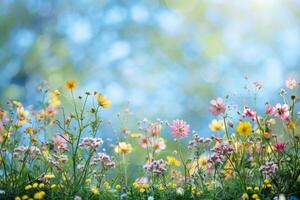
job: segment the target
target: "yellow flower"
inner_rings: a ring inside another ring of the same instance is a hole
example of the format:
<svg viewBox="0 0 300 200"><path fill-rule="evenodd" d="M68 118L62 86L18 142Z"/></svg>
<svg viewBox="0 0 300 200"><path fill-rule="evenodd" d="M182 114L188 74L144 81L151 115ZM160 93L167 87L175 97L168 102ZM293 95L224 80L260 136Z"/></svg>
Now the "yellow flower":
<svg viewBox="0 0 300 200"><path fill-rule="evenodd" d="M39 186L39 188L44 188L45 184L44 186L44 183L40 183Z"/></svg>
<svg viewBox="0 0 300 200"><path fill-rule="evenodd" d="M31 140L31 142L36 143L34 142L38 142L38 139L36 137L32 137Z"/></svg>
<svg viewBox="0 0 300 200"><path fill-rule="evenodd" d="M38 186L38 183L33 183L32 187L35 188L39 187Z"/></svg>
<svg viewBox="0 0 300 200"><path fill-rule="evenodd" d="M98 188L94 187L92 189L91 187L91 192L94 194L99 194L99 192Z"/></svg>
<svg viewBox="0 0 300 200"><path fill-rule="evenodd" d="M22 200L26 200L30 198L26 195L23 195L22 198Z"/></svg>
<svg viewBox="0 0 300 200"><path fill-rule="evenodd" d="M55 175L53 174L47 174L43 177L46 179L51 179L55 178ZM48 151L48 153L49 153L49 152Z"/></svg>
<svg viewBox="0 0 300 200"><path fill-rule="evenodd" d="M143 189L142 187L140 190L141 193L144 193L145 191L144 187Z"/></svg>
<svg viewBox="0 0 300 200"><path fill-rule="evenodd" d="M111 101L107 99L107 97L99 93L97 93L96 96L97 102L98 100L98 105L102 106L104 108L109 108L111 105Z"/></svg>
<svg viewBox="0 0 300 200"><path fill-rule="evenodd" d="M61 93L57 90L55 90L51 92L50 95L50 105L54 107L60 106L61 104L61 102L58 97L60 94Z"/></svg>
<svg viewBox="0 0 300 200"><path fill-rule="evenodd" d="M138 133L133 133L129 135L131 136L129 137L134 138L138 138L142 135Z"/></svg>
<svg viewBox="0 0 300 200"><path fill-rule="evenodd" d="M222 130L224 125L223 121L221 120L217 120L216 119L212 120L213 121L209 124L209 128L213 131L216 131L217 132Z"/></svg>
<svg viewBox="0 0 300 200"><path fill-rule="evenodd" d="M20 200L22 199L18 196L14 198L16 199L14 200Z"/></svg>
<svg viewBox="0 0 300 200"><path fill-rule="evenodd" d="M115 187L116 190L120 190L121 189L121 185L117 184Z"/></svg>
<svg viewBox="0 0 300 200"><path fill-rule="evenodd" d="M87 183L91 183L92 180L89 178L84 181Z"/></svg>
<svg viewBox="0 0 300 200"><path fill-rule="evenodd" d="M18 101L13 101L13 104L17 106L17 107L21 107L22 105L22 103Z"/></svg>
<svg viewBox="0 0 300 200"><path fill-rule="evenodd" d="M40 200L44 198L45 194L45 192L43 191L41 191L34 194L34 199Z"/></svg>
<svg viewBox="0 0 300 200"><path fill-rule="evenodd" d="M259 187L257 185L255 188L254 186L254 190L259 191Z"/></svg>
<svg viewBox="0 0 300 200"><path fill-rule="evenodd" d="M242 195L242 199L249 199L249 197L247 193L245 193Z"/></svg>
<svg viewBox="0 0 300 200"><path fill-rule="evenodd" d="M22 120L26 119L27 115L28 117L29 112L24 109L24 107L20 106L22 107L18 107L17 109L17 112L19 116L19 119Z"/></svg>
<svg viewBox="0 0 300 200"><path fill-rule="evenodd" d="M28 190L32 188L32 185L27 185L26 187L25 185L25 190Z"/></svg>
<svg viewBox="0 0 300 200"><path fill-rule="evenodd" d="M56 184L53 184L50 186L51 188L52 189L56 188Z"/></svg>
<svg viewBox="0 0 300 200"><path fill-rule="evenodd" d="M65 88L69 90L72 90L77 88L77 82L74 80L68 80L65 84Z"/></svg>
<svg viewBox="0 0 300 200"><path fill-rule="evenodd" d="M124 142L119 142L117 146L115 148L115 152L121 154L127 154L131 152L132 151L132 147L131 144L128 144Z"/></svg>
<svg viewBox="0 0 300 200"><path fill-rule="evenodd" d="M251 197L254 199L256 199L260 197L256 194L253 194Z"/></svg>
<svg viewBox="0 0 300 200"><path fill-rule="evenodd" d="M109 182L105 181L103 184L103 187L106 189L110 189L110 185Z"/></svg>
<svg viewBox="0 0 300 200"><path fill-rule="evenodd" d="M292 121L291 120L288 124L288 128L291 129L295 129L296 127L296 123Z"/></svg>
<svg viewBox="0 0 300 200"><path fill-rule="evenodd" d="M171 156L167 156L167 163L170 165L180 166L181 165L180 161L178 161L175 157Z"/></svg>
<svg viewBox="0 0 300 200"><path fill-rule="evenodd" d="M34 134L34 131L32 127L27 127L29 128L26 128L25 132L29 134Z"/></svg>
<svg viewBox="0 0 300 200"><path fill-rule="evenodd" d="M239 123L236 129L237 133L241 135L242 136L248 136L250 135L252 131L252 127L250 122L241 122L243 121L239 122Z"/></svg>

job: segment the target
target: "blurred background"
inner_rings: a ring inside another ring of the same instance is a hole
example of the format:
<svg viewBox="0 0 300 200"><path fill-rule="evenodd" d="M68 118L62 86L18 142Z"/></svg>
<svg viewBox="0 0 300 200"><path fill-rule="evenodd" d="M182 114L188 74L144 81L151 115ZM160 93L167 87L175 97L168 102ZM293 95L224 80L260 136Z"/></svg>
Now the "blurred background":
<svg viewBox="0 0 300 200"><path fill-rule="evenodd" d="M240 102L250 97L243 89L246 76L263 84L262 104L266 101L275 101L280 87L284 85L284 80L290 76L299 77L300 69L300 0L249 0L245 1L235 0L230 1L214 0L139 0L82 0L66 1L56 0L52 1L40 0L0 0L0 82L1 106L9 98L21 100L28 105L36 101L37 85L46 79L52 88L61 88L67 79L75 79L80 83L79 92L99 90L113 100L113 108L108 111L110 115L119 111L129 100L133 111L139 119L146 117L153 120L159 117L163 119L182 118L190 122L193 128L208 131L207 123L213 118L208 113L209 100L218 96L232 95L238 98Z"/></svg>

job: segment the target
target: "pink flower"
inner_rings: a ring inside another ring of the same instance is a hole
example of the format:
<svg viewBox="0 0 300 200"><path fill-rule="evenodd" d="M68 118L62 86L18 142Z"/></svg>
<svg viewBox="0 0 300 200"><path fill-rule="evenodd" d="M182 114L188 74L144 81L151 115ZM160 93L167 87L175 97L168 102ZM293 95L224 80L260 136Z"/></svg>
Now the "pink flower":
<svg viewBox="0 0 300 200"><path fill-rule="evenodd" d="M158 153L162 150L166 149L166 145L164 139L162 138L152 138L150 140L151 146L152 146L154 151L157 153Z"/></svg>
<svg viewBox="0 0 300 200"><path fill-rule="evenodd" d="M290 77L290 78L286 80L286 87L290 89L294 89L297 85L297 83L295 79Z"/></svg>
<svg viewBox="0 0 300 200"><path fill-rule="evenodd" d="M280 142L280 141L274 144L275 149L277 152L281 152L284 151L285 147L285 143L284 142Z"/></svg>
<svg viewBox="0 0 300 200"><path fill-rule="evenodd" d="M274 115L276 111L276 108L272 106L269 104L267 104L266 107L266 114L270 115Z"/></svg>
<svg viewBox="0 0 300 200"><path fill-rule="evenodd" d="M55 114L56 110L54 107L50 106L48 107L47 107L46 111L46 115L51 116L53 116Z"/></svg>
<svg viewBox="0 0 300 200"><path fill-rule="evenodd" d="M181 120L178 119L174 120L170 126L172 135L175 137L180 138L188 136L189 131L189 127L190 127L186 122L182 120Z"/></svg>
<svg viewBox="0 0 300 200"><path fill-rule="evenodd" d="M151 123L148 129L148 131L151 135L152 136L159 136L161 131L161 125L156 123Z"/></svg>
<svg viewBox="0 0 300 200"><path fill-rule="evenodd" d="M149 141L148 137L143 135L141 136L140 136L138 141L140 146L144 148L147 148L148 147L150 142Z"/></svg>
<svg viewBox="0 0 300 200"><path fill-rule="evenodd" d="M275 107L276 111L275 109L275 116L279 117L280 118L285 121L289 121L291 116L290 115L289 106L286 104L280 105L282 104L277 103Z"/></svg>
<svg viewBox="0 0 300 200"><path fill-rule="evenodd" d="M226 105L222 98L218 97L216 100L214 99L210 101L210 105L209 109L213 114L214 115L216 116L222 113L225 113L226 107Z"/></svg>
<svg viewBox="0 0 300 200"><path fill-rule="evenodd" d="M256 113L246 106L245 105L243 112L243 117L247 117L246 116L251 118L253 121L256 119Z"/></svg>
<svg viewBox="0 0 300 200"><path fill-rule="evenodd" d="M68 146L67 143L69 139L69 136L67 135L62 136L60 135L56 135L56 136L52 138L53 143L54 147L58 150L62 150L66 151L68 150Z"/></svg>

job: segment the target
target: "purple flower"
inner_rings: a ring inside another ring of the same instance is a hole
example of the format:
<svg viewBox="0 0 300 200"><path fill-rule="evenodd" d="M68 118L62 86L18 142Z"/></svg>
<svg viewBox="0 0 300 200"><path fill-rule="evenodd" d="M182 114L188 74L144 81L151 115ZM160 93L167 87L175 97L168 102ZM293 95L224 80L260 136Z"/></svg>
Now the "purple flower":
<svg viewBox="0 0 300 200"><path fill-rule="evenodd" d="M276 163L272 161L267 161L264 166L263 164L260 168L260 171L267 177L269 177L275 173L277 171L278 167Z"/></svg>

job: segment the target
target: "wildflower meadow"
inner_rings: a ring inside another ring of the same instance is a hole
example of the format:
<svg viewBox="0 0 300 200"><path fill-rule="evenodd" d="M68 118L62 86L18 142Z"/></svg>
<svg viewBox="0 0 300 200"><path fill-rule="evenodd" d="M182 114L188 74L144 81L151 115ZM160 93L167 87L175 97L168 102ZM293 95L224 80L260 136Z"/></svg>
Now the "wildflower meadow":
<svg viewBox="0 0 300 200"><path fill-rule="evenodd" d="M78 89L79 84L74 80L69 80L59 89L50 88L45 81L38 88L42 100L35 105L24 105L15 99L7 101L6 106L0 109L0 199L28 200L32 199L93 200L191 200L195 199L212 200L233 200L238 199L265 200L300 200L300 133L299 128L300 106L300 84L293 78L289 78L278 94L283 99L279 102L257 102L258 97L263 91L263 85L257 82L249 83L247 90L252 96L243 105L233 102L230 96L217 97L206 104L211 114L211 122L207 125L211 132L211 137L203 137L201 131L196 131L183 119L166 120L160 119L151 121L145 118L138 121L133 126L129 126L127 121L123 119L124 126L114 131L115 135L111 137L104 136L101 127L108 124L115 129L116 125L103 117L104 113L114 105L108 96L100 92L88 91L80 93ZM124 113L118 113L117 117L130 118L131 111L127 109ZM67 102L73 109L67 109L63 102ZM257 106L264 107L263 112L258 111Z"/></svg>

